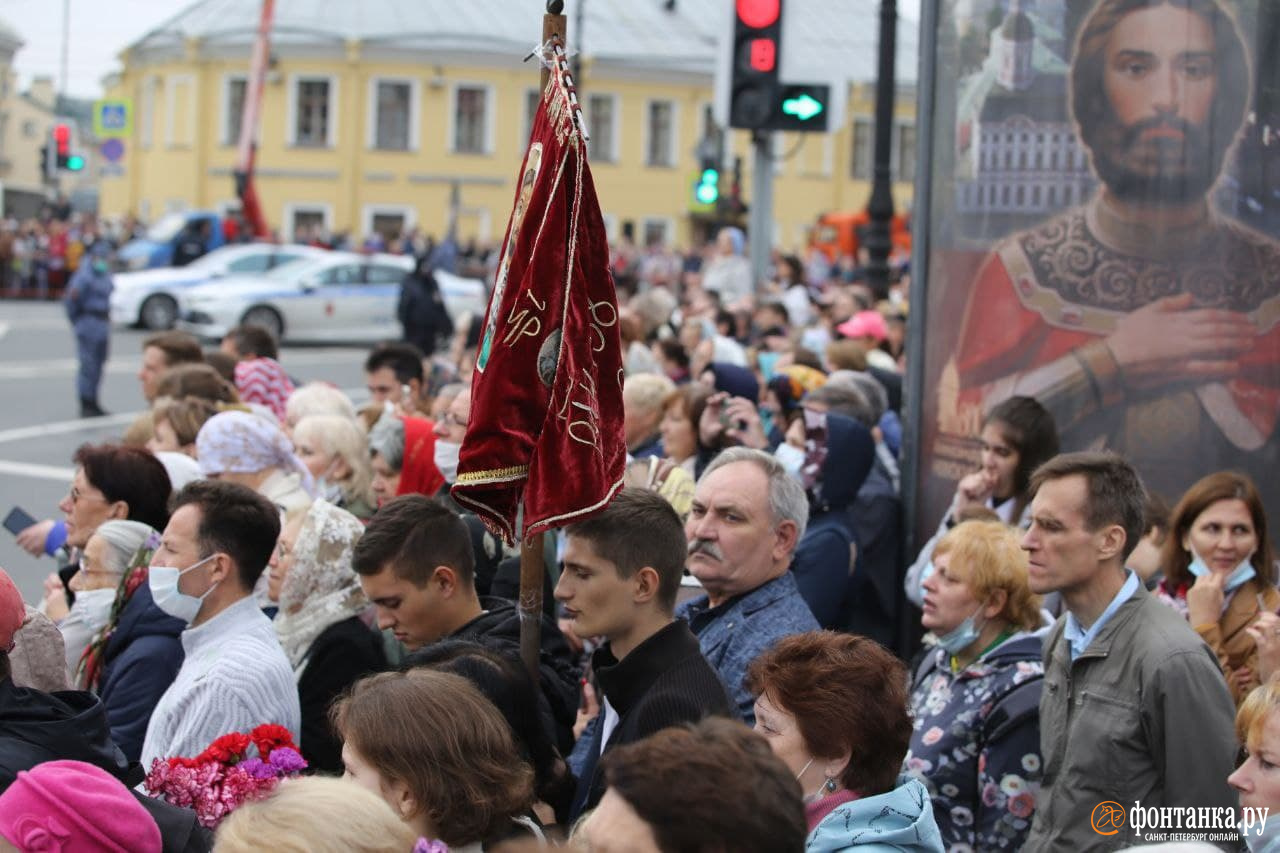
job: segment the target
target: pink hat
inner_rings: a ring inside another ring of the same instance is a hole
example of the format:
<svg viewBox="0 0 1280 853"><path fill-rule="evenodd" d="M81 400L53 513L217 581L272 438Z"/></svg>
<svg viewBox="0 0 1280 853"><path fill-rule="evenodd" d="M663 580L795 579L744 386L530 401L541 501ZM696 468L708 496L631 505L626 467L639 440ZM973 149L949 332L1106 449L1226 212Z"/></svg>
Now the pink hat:
<svg viewBox="0 0 1280 853"><path fill-rule="evenodd" d="M859 338L867 336L873 337L878 343L885 341L888 335L886 323L882 315L876 310L865 310L857 313L844 323L837 327L838 332L848 338Z"/></svg>
<svg viewBox="0 0 1280 853"><path fill-rule="evenodd" d="M162 846L160 832L154 820L122 783L100 768L83 762L62 760L44 763L28 771L19 772L16 780L0 797L0 836L20 850L44 850L74 853L97 851L119 851L123 853L160 853Z"/></svg>
<svg viewBox="0 0 1280 853"><path fill-rule="evenodd" d="M13 581L4 570L0 568L0 652L12 651L14 644L14 636L25 622L25 607L22 597Z"/></svg>

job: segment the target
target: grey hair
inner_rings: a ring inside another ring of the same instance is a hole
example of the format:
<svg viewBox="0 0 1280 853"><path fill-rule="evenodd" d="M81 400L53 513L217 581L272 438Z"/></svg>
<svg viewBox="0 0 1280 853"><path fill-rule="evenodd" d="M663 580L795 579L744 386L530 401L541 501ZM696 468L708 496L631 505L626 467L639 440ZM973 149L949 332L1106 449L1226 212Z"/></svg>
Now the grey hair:
<svg viewBox="0 0 1280 853"><path fill-rule="evenodd" d="M874 423L865 424L869 427L876 426L888 407L888 394L883 385L870 372L864 372L841 370L831 374L828 379L828 384L835 383L840 386L857 388L872 406L874 417Z"/></svg>
<svg viewBox="0 0 1280 853"><path fill-rule="evenodd" d="M349 397L340 390L327 383L316 381L312 381L298 388L290 395L286 403L286 419L291 426L306 416L318 414L331 414L340 415L355 421L356 411Z"/></svg>
<svg viewBox="0 0 1280 853"><path fill-rule="evenodd" d="M705 470L699 482L704 481L714 470L739 462L749 462L760 468L768 477L770 506L775 523L790 521L797 526L797 543L804 534L809 516L809 502L802 485L797 478L789 474L773 455L757 449L742 447L734 447L721 451Z"/></svg>
<svg viewBox="0 0 1280 853"><path fill-rule="evenodd" d="M405 441L405 432L403 420L391 413L384 413L370 430L368 439L370 454L379 454L391 469L398 471L402 469Z"/></svg>
<svg viewBox="0 0 1280 853"><path fill-rule="evenodd" d="M836 382L828 381L826 384L807 393L801 405L824 404L828 410L853 419L870 429L878 425L879 418L875 414L875 408L862 391L851 382Z"/></svg>
<svg viewBox="0 0 1280 853"><path fill-rule="evenodd" d="M128 566L130 562L151 536L157 533L152 527L144 523L130 520L111 520L98 525L92 537L102 538L108 546L104 561L107 569L113 572L122 573Z"/></svg>

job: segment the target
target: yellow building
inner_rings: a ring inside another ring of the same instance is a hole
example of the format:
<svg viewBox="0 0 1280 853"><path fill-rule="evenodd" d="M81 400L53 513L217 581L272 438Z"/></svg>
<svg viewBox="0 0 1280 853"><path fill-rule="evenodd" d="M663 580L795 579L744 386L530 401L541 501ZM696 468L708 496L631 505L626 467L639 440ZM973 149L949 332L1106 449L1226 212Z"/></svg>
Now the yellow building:
<svg viewBox="0 0 1280 853"><path fill-rule="evenodd" d="M538 68L521 60L540 33L540 1L474 0L449 5L450 21L429 17L421 0L371 0L342 4L313 0L279 0L259 131L256 183L268 219L286 238L311 226L359 236L414 227L439 235L446 226L452 187L460 188L459 237L501 240L537 94ZM592 138L591 164L611 238L629 233L638 243L657 235L680 247L700 238L705 221L691 211L699 143L708 127L719 18L710 0L586 0L581 96ZM150 220L183 208L226 209L236 206L232 175L250 51L259 14L259 0L220 0L190 7L122 53L123 71L108 82L107 97L130 99L134 118L122 161L101 177L101 212L106 215L133 213ZM840 67L838 91L848 96L842 126L827 134L776 134L775 243L787 249L800 245L819 212L865 206L870 190L876 0L810 0L806 8L825 12L809 25ZM900 207L910 199L915 153L913 85L899 86L895 197ZM750 204L751 160L747 134L735 131L728 139L722 193L728 193L733 159L742 156L742 196ZM898 67L915 72L914 27L904 22ZM576 23L572 0L568 10L571 41Z"/></svg>

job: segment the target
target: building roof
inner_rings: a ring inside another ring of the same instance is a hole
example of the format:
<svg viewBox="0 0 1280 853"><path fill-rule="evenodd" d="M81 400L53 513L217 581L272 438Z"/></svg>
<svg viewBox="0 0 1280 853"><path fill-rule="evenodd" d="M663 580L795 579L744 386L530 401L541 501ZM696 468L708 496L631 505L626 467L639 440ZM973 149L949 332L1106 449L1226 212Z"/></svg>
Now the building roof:
<svg viewBox="0 0 1280 853"><path fill-rule="evenodd" d="M543 3L530 0L277 0L273 30L274 48L328 46L337 49L350 40L412 53L438 51L504 55L518 62L537 40ZM583 2L583 46L586 57L605 63L711 75L715 66L718 35L729 27L729 5L702 0L570 0L565 4L571 42L576 43L576 3ZM804 67L815 67L857 83L875 78L879 0L790 0L787 13L783 68L787 68L786 47L797 40L803 45ZM128 46L134 57L171 53L191 38L224 49L247 48L256 35L261 0L197 0ZM918 28L915 22L900 17L898 32L898 82L915 82Z"/></svg>

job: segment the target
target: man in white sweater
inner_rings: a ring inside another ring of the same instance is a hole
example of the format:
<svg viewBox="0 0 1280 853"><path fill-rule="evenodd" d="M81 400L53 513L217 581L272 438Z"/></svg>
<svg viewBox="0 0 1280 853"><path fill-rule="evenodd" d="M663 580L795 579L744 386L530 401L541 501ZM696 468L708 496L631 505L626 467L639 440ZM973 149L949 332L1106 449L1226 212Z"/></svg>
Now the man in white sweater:
<svg viewBox="0 0 1280 853"><path fill-rule="evenodd" d="M192 482L175 496L172 516L152 560L148 582L157 607L190 625L181 637L186 658L172 685L161 697L151 717L142 751L142 766L149 769L153 759L197 755L219 736L235 731L246 732L261 724L284 725L298 738L300 729L299 698L293 671L270 621L251 594L276 544L280 529L278 510L266 498L241 485L211 480Z"/></svg>

